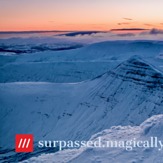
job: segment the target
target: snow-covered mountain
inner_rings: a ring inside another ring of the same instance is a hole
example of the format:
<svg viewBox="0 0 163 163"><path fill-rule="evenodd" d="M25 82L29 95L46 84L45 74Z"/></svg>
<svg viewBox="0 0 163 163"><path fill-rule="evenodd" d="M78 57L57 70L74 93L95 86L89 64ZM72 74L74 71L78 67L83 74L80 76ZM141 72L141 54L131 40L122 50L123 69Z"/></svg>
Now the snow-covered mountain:
<svg viewBox="0 0 163 163"><path fill-rule="evenodd" d="M134 55L138 55L142 58L146 60L151 64L155 65L158 69L162 70L163 66L162 58L163 48L163 41L105 41L107 42L102 42L85 46L77 49L64 51L47 51L34 53L23 55L25 54L6 56L0 55L0 83L15 82L48 82L63 83L82 82L80 81L91 79L108 71L114 68L123 61ZM16 45L12 47L14 50L14 47L20 49L21 46ZM45 45L42 45L43 50Z"/></svg>
<svg viewBox="0 0 163 163"><path fill-rule="evenodd" d="M42 154L42 155L38 157L34 157L24 162L25 163L35 162L36 163L78 163L76 162L83 163L110 163L114 162L119 163L125 162L126 163L162 163L162 158L163 150L158 150L163 147L160 147L158 142L158 146L153 148L140 148L136 147L134 148L132 142L125 147L118 147L114 148L108 147L102 148L98 148L92 145L91 147L76 149L66 150L62 151L52 154ZM162 134L163 126L163 115L158 115L152 117L148 119L139 126L133 126L135 127L127 126L116 126L109 129L104 130L92 136L91 141L97 141L101 138L102 145L105 145L107 141L118 141L116 142L125 141L129 141L133 140L133 138L138 141L149 141L149 143L153 143L150 141L152 137L157 137L157 141L162 141L163 133ZM128 151L127 152L126 147L129 148L132 147L132 150Z"/></svg>
<svg viewBox="0 0 163 163"><path fill-rule="evenodd" d="M119 65L114 69L92 80L79 83L66 84L44 83L35 82L35 83L24 82L20 83L0 83L0 123L1 127L0 142L0 146L5 148L14 146L14 136L18 133L33 133L36 141L40 139L61 139L65 140L72 139L72 140L76 139L80 140L83 139L87 140L94 134L115 125L137 125L153 115L159 114L163 113L163 75L154 67L148 64L143 60L138 57L133 57Z"/></svg>

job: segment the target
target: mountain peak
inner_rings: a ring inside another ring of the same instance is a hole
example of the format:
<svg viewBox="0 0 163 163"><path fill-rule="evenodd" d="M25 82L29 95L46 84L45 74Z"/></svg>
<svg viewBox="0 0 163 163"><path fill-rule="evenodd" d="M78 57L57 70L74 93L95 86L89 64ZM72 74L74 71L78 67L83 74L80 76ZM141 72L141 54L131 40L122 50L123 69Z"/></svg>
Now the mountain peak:
<svg viewBox="0 0 163 163"><path fill-rule="evenodd" d="M139 83L154 87L159 86L161 86L163 83L163 75L161 72L151 65L147 63L139 57L137 56L133 56L126 61L117 66L117 68L116 69L111 71L111 74L119 78L123 78L121 79L126 80L132 81L136 83L138 82Z"/></svg>

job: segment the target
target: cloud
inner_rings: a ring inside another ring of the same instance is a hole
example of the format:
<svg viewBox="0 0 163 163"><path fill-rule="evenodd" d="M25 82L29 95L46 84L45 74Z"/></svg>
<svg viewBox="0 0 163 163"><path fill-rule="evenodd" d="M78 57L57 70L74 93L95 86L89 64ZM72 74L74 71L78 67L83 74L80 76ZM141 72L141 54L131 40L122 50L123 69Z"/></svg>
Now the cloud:
<svg viewBox="0 0 163 163"><path fill-rule="evenodd" d="M149 33L150 34L152 35L163 34L163 30L154 28L150 30Z"/></svg>
<svg viewBox="0 0 163 163"><path fill-rule="evenodd" d="M131 37L136 35L132 33L127 33L125 34L117 34L117 36L124 37L129 37L127 36Z"/></svg>
<svg viewBox="0 0 163 163"><path fill-rule="evenodd" d="M143 25L150 26L154 26L151 24L146 23Z"/></svg>
<svg viewBox="0 0 163 163"><path fill-rule="evenodd" d="M163 34L163 30L154 28L153 29L140 33L140 35L156 35Z"/></svg>
<svg viewBox="0 0 163 163"><path fill-rule="evenodd" d="M124 18L122 19L132 21L134 19L128 18Z"/></svg>
<svg viewBox="0 0 163 163"><path fill-rule="evenodd" d="M105 33L107 32L99 31L80 31L76 32L72 32L64 34L60 34L57 36L66 36L71 37L82 36L86 35L88 35L86 36L91 35L99 33Z"/></svg>
<svg viewBox="0 0 163 163"><path fill-rule="evenodd" d="M148 29L141 28L120 28L116 29L111 29L111 31L136 31L141 30L139 31L146 30Z"/></svg>
<svg viewBox="0 0 163 163"><path fill-rule="evenodd" d="M129 25L131 23L127 22L121 22L116 24L120 25Z"/></svg>

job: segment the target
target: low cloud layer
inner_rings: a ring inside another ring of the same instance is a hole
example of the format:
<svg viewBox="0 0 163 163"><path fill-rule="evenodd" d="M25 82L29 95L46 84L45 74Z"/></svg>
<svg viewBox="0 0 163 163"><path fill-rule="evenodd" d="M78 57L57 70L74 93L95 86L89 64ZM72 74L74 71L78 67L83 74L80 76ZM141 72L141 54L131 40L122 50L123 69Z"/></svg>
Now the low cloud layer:
<svg viewBox="0 0 163 163"><path fill-rule="evenodd" d="M163 30L159 29L151 29L149 32L149 34L153 35L162 34L163 34Z"/></svg>

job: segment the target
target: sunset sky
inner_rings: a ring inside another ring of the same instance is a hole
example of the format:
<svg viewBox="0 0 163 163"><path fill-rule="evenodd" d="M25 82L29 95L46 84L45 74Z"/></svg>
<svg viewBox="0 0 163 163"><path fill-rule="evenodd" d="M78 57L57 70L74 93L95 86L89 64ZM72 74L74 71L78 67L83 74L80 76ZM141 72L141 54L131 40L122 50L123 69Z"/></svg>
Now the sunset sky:
<svg viewBox="0 0 163 163"><path fill-rule="evenodd" d="M155 28L163 29L163 0L0 0L0 31L8 31L43 30L109 30L115 28L144 28L148 29Z"/></svg>

